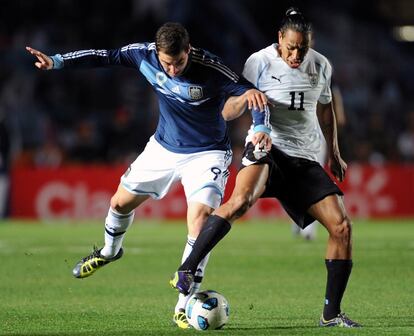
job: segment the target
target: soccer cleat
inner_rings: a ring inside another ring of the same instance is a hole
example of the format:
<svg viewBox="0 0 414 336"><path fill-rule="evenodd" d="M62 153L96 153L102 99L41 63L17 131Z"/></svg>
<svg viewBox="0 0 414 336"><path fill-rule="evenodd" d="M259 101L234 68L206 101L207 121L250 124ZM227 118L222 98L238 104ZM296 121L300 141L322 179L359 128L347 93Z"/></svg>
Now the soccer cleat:
<svg viewBox="0 0 414 336"><path fill-rule="evenodd" d="M77 278L85 278L91 275L100 268L111 262L112 262L122 257L123 253L123 249L121 248L115 257L110 258L106 258L100 254L101 249L94 248L94 251L88 256L79 261L75 266L72 271L73 275Z"/></svg>
<svg viewBox="0 0 414 336"><path fill-rule="evenodd" d="M357 328L362 327L362 325L349 319L344 313L340 313L337 317L334 318L329 320L325 320L323 316L321 318L319 322L319 326L324 327L334 327L353 328Z"/></svg>
<svg viewBox="0 0 414 336"><path fill-rule="evenodd" d="M174 273L174 274L170 281L169 280L170 285L182 294L187 295L189 294L192 286L193 285L194 277L190 272L191 271L178 271Z"/></svg>
<svg viewBox="0 0 414 336"><path fill-rule="evenodd" d="M301 229L296 223L292 222L291 227L292 235L295 237L303 237L306 241L311 241L315 240L316 236L316 230L317 228L315 223L308 225L305 229Z"/></svg>
<svg viewBox="0 0 414 336"><path fill-rule="evenodd" d="M178 327L182 329L186 329L190 328L190 326L185 313L184 309L180 309L179 311L174 314L173 319L173 323L175 323Z"/></svg>

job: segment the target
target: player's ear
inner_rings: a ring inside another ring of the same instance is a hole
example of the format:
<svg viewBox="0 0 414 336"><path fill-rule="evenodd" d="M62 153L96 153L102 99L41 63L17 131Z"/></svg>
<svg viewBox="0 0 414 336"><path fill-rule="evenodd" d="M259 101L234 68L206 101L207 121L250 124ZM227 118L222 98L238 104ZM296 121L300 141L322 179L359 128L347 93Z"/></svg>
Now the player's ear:
<svg viewBox="0 0 414 336"><path fill-rule="evenodd" d="M280 44L283 38L283 35L281 31L278 31L278 43Z"/></svg>
<svg viewBox="0 0 414 336"><path fill-rule="evenodd" d="M188 55L190 53L191 49L191 44L189 44L187 49L186 52Z"/></svg>

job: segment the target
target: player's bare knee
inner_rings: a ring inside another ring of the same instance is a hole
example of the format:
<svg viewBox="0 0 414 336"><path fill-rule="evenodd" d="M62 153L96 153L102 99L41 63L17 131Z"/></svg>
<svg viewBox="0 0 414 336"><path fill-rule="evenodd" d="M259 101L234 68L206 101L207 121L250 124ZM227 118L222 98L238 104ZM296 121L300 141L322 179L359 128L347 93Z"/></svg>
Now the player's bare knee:
<svg viewBox="0 0 414 336"><path fill-rule="evenodd" d="M347 217L342 217L344 218L339 219L337 223L331 233L331 237L336 240L340 242L345 243L349 242L351 238L352 226L351 220Z"/></svg>
<svg viewBox="0 0 414 336"><path fill-rule="evenodd" d="M123 214L127 214L133 210L127 205L129 204L123 204L115 194L111 199L110 204L111 208L117 212L118 213Z"/></svg>

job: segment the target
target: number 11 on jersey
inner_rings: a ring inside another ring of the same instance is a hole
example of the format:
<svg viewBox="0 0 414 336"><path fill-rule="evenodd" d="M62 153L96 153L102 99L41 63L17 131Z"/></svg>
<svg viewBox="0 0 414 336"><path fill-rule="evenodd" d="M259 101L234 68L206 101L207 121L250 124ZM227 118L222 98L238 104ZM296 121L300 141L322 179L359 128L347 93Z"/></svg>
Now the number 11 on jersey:
<svg viewBox="0 0 414 336"><path fill-rule="evenodd" d="M295 107L295 102L296 92L292 91L293 92L289 92L289 93L291 97L291 103L288 109L291 110L304 110L304 106L303 108L304 102L304 92L299 92L297 93L300 97L299 107Z"/></svg>

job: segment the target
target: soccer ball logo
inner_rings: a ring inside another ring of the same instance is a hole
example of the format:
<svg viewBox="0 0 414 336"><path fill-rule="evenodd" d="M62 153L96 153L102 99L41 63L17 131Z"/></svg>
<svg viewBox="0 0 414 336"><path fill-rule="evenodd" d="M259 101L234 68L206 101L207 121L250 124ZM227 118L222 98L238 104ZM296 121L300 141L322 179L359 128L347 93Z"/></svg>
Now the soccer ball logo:
<svg viewBox="0 0 414 336"><path fill-rule="evenodd" d="M220 329L227 323L229 315L229 306L227 301L224 296L217 292L212 290L207 290L205 291L199 292L192 295L189 300L186 307L186 316L191 326L198 330L207 330Z"/></svg>

